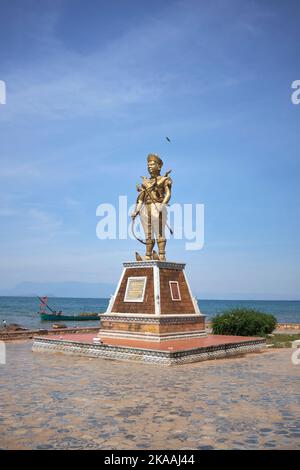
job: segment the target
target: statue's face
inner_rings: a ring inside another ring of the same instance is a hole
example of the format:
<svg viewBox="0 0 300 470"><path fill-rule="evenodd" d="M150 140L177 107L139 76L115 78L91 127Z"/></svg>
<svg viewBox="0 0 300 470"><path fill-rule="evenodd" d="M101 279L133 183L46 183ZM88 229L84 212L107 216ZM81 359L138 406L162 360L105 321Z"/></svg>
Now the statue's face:
<svg viewBox="0 0 300 470"><path fill-rule="evenodd" d="M155 161L154 160L150 160L148 163L148 171L151 176L151 177L156 176L160 174L160 168L159 164Z"/></svg>

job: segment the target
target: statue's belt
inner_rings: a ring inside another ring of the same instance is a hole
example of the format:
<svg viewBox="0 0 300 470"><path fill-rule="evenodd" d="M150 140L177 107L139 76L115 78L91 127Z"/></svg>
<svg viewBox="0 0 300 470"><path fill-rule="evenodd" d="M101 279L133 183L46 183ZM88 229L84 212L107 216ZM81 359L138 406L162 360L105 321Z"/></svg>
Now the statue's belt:
<svg viewBox="0 0 300 470"><path fill-rule="evenodd" d="M162 204L162 200L161 202L159 201L151 201L151 200L146 202L143 204L147 206L149 205Z"/></svg>

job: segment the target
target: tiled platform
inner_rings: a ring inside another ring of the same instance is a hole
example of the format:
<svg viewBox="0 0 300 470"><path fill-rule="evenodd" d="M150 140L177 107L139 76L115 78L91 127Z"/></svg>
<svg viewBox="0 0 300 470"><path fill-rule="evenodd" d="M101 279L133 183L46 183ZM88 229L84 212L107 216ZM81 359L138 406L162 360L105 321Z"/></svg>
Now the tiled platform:
<svg viewBox="0 0 300 470"><path fill-rule="evenodd" d="M166 341L160 343L148 341L129 339L121 339L105 337L102 344L96 344L92 341L96 334L67 334L60 337L55 336L39 337L34 338L33 351L37 352L60 353L117 360L135 361L168 365L201 361L232 356L261 351L266 348L265 338L233 336L209 335L202 338L196 338Z"/></svg>

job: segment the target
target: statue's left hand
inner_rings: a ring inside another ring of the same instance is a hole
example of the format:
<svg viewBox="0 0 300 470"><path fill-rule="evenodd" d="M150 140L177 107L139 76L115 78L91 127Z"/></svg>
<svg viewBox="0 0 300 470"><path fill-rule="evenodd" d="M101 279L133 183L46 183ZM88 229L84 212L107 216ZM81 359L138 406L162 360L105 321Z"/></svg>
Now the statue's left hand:
<svg viewBox="0 0 300 470"><path fill-rule="evenodd" d="M139 212L135 211L131 214L131 218L134 219L137 217L138 213Z"/></svg>

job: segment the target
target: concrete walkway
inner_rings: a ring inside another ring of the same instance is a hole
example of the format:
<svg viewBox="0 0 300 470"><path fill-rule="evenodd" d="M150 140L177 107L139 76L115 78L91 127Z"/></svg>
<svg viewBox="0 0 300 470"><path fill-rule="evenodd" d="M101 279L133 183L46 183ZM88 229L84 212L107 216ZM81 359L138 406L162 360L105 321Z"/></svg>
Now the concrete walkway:
<svg viewBox="0 0 300 470"><path fill-rule="evenodd" d="M291 350L274 350L239 358L196 363L170 368L137 363L125 363L56 354L32 354L31 342L23 343L8 343L7 348L7 364L0 367L0 448L5 449L218 449L300 449L300 367L291 363Z"/></svg>

